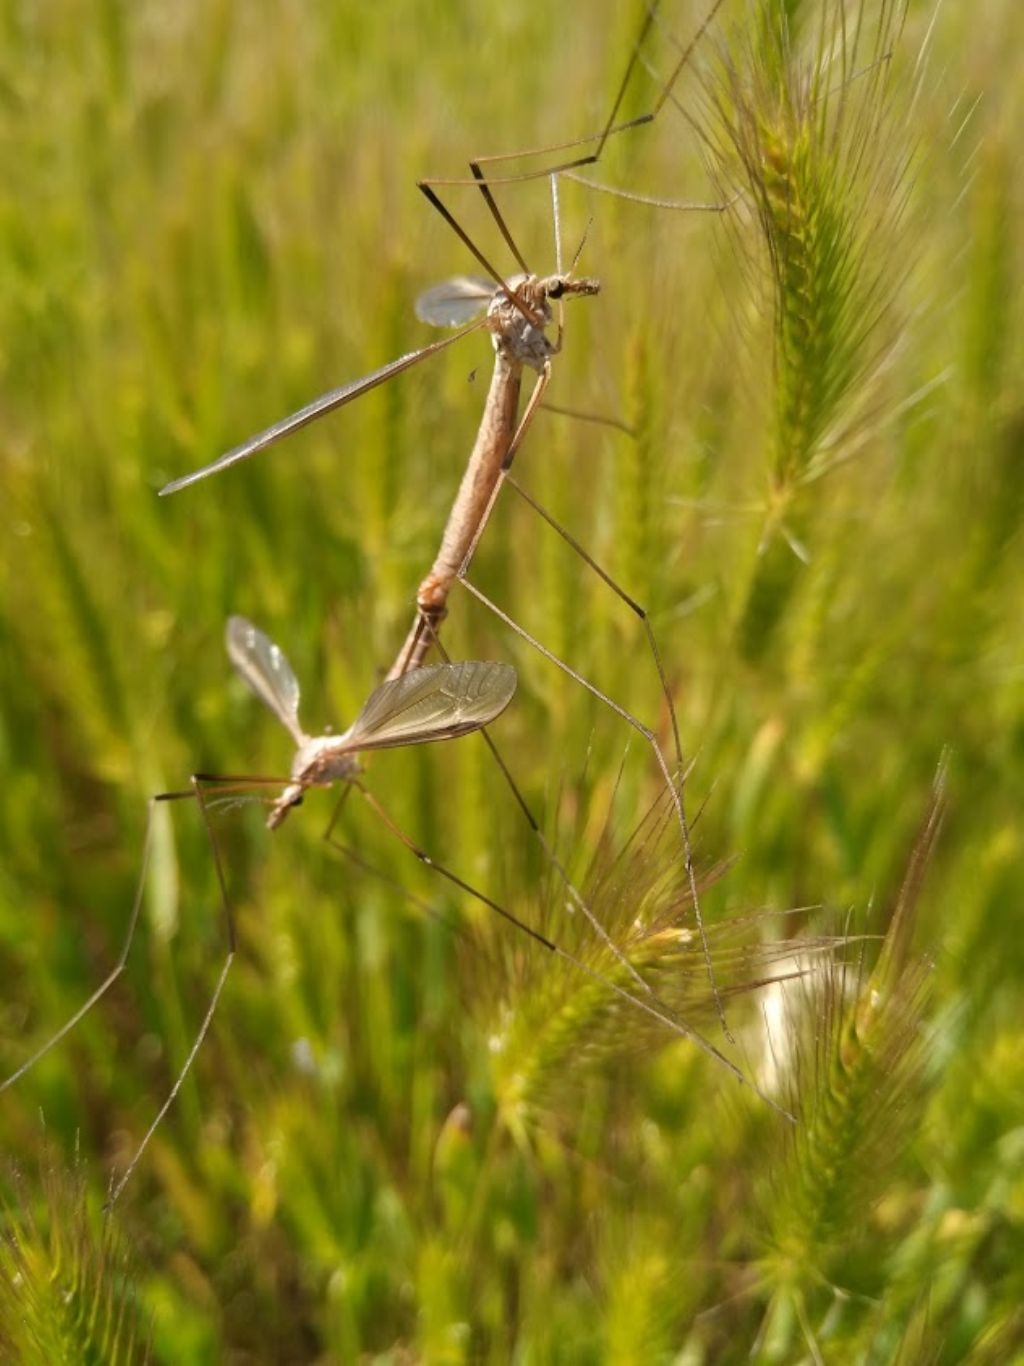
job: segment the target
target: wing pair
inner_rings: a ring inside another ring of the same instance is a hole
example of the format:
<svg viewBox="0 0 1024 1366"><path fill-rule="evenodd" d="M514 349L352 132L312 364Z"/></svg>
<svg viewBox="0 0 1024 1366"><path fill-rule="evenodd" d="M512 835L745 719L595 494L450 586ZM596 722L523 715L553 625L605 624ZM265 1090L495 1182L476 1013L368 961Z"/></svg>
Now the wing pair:
<svg viewBox="0 0 1024 1366"><path fill-rule="evenodd" d="M517 684L515 668L504 663L471 661L430 666L412 671L375 689L349 729L337 738L339 752L372 750L454 738L481 728L497 718L510 702ZM227 623L226 640L229 657L250 687L287 728L299 748L309 740L298 719L300 689L295 674L280 648L246 619L233 615Z"/></svg>

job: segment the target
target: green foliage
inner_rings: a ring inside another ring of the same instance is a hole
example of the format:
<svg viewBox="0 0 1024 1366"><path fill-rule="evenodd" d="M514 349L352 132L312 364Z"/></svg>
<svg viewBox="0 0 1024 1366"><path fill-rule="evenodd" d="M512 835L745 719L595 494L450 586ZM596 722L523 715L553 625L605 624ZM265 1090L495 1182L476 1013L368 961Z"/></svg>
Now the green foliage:
<svg viewBox="0 0 1024 1366"><path fill-rule="evenodd" d="M375 756L366 784L419 846L601 974L588 978L417 862L353 793L328 845L329 798L314 793L273 838L252 804L212 812L238 926L238 952L206 1046L111 1216L98 1209L181 1069L224 958L225 926L206 830L190 801L157 805L139 931L124 973L101 1004L0 1098L0 1141L20 1176L4 1180L0 1348L11 1360L302 1361L1010 1361L1024 1345L1022 822L1021 318L1019 5L899 7L886 0L728 0L657 120L611 140L596 177L658 199L729 200L725 213L671 213L562 182L563 242L603 292L569 304L551 402L613 422L538 414L515 475L650 612L680 720L707 940L737 1046L719 1029L660 773L637 734L467 596L454 595L444 631L452 655L514 661L520 690L493 734L548 842L619 950L618 958L584 921L479 739ZM471 155L562 141L602 125L646 6L416 4L12 3L0 7L0 698L0 1077L45 1043L116 963L134 900L151 792L186 788L191 771L279 775L291 762L287 737L231 674L222 643L227 614L247 614L284 647L302 682L306 726L345 725L397 650L475 431L491 358L485 336L465 342L218 480L160 501L158 488L319 393L431 339L411 310L418 291L474 264L414 186L423 175L457 176ZM511 491L499 502L472 577L517 620L672 746L668 712L640 619ZM643 114L702 15L671 0L652 29L621 116ZM543 181L502 186L498 200L528 261L553 266L549 189ZM637 979L739 1066L752 1087L616 993ZM487 252L510 264L477 193L454 185L444 195ZM933 779L946 748L946 823L936 832Z"/></svg>

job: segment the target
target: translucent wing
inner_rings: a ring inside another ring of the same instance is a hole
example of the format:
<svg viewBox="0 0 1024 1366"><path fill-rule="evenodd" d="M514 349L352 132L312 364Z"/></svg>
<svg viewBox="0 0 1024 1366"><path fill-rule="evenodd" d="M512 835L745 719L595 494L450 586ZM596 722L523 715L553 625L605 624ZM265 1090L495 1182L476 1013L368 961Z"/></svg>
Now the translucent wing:
<svg viewBox="0 0 1024 1366"><path fill-rule="evenodd" d="M457 276L441 282L420 294L415 303L416 316L422 321L437 326L457 326L467 322L485 309L495 293L496 285L491 281L483 278L470 276Z"/></svg>
<svg viewBox="0 0 1024 1366"><path fill-rule="evenodd" d="M227 650L235 667L258 697L269 707L290 732L297 745L303 744L307 738L298 722L299 685L290 665L280 648L262 632L241 616L231 616L228 621L226 631Z"/></svg>
<svg viewBox="0 0 1024 1366"><path fill-rule="evenodd" d="M503 663L471 661L419 668L376 689L344 737L348 747L355 751L407 745L460 736L490 723L506 708L515 691L517 680L515 668Z"/></svg>
<svg viewBox="0 0 1024 1366"><path fill-rule="evenodd" d="M476 323L451 336L446 337L399 358L359 379L329 391L289 416L284 418L198 470L171 481L160 490L160 496L171 494L235 464L258 452L405 371L436 352L452 344L481 324Z"/></svg>

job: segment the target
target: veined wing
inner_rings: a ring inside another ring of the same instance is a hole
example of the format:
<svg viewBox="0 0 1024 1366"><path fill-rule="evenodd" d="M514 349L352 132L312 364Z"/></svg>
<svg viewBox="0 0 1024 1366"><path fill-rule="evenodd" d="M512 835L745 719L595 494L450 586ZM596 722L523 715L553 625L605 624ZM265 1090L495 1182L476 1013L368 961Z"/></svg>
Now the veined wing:
<svg viewBox="0 0 1024 1366"><path fill-rule="evenodd" d="M440 282L419 295L415 303L416 316L421 321L436 326L456 326L466 323L487 307L497 288L493 282L485 278L462 275Z"/></svg>
<svg viewBox="0 0 1024 1366"><path fill-rule="evenodd" d="M208 476L219 472L274 444L278 441L414 366L421 361L452 344L482 325L483 318L458 332L398 358L359 379L329 391L297 411L222 455L208 465L168 483L159 491L161 497L176 492Z"/></svg>
<svg viewBox="0 0 1024 1366"><path fill-rule="evenodd" d="M515 691L517 680L515 668L505 663L472 661L426 666L377 687L343 738L353 751L393 747L458 737L489 724L506 708Z"/></svg>
<svg viewBox="0 0 1024 1366"><path fill-rule="evenodd" d="M226 631L227 650L234 665L253 691L274 713L291 734L297 745L302 745L307 738L298 721L300 694L299 684L289 663L281 650L264 633L240 616L231 616L228 621Z"/></svg>

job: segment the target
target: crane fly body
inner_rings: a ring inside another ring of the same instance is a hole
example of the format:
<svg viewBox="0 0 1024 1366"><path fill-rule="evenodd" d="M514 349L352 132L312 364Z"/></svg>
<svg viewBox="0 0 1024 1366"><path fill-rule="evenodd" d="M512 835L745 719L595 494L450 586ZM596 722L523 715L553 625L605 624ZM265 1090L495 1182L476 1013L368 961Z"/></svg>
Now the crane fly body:
<svg viewBox="0 0 1024 1366"><path fill-rule="evenodd" d="M495 720L507 707L518 683L514 667L503 663L471 661L418 668L375 689L350 727L340 735L309 736L298 721L300 691L296 676L280 648L246 619L234 615L227 623L226 642L229 656L241 676L288 730L297 745L290 778L268 815L267 828L277 829L310 786L327 786L351 778L359 771L358 753L454 738L473 732Z"/></svg>

